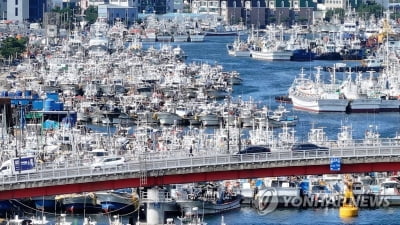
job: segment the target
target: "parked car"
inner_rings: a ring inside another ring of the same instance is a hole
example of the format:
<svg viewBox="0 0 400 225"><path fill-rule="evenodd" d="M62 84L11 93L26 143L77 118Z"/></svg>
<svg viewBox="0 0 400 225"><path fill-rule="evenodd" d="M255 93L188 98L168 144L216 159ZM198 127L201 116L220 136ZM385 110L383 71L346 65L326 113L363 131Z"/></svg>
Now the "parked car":
<svg viewBox="0 0 400 225"><path fill-rule="evenodd" d="M249 154L270 152L270 148L263 146L249 146L244 149L240 150L237 154Z"/></svg>
<svg viewBox="0 0 400 225"><path fill-rule="evenodd" d="M329 149L329 148L309 143L303 143L299 144L294 144L291 149L293 151L328 151Z"/></svg>
<svg viewBox="0 0 400 225"><path fill-rule="evenodd" d="M124 157L118 156L108 156L110 157L105 157L99 160L99 161L92 164L91 167L93 170L100 169L111 168L115 168L120 167L124 165L125 161Z"/></svg>

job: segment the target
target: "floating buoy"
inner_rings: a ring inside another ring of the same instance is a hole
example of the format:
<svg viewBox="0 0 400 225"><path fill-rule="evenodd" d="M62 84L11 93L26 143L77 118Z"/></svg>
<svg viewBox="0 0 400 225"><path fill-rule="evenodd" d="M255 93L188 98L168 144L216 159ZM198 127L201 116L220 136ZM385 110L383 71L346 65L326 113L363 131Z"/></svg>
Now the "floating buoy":
<svg viewBox="0 0 400 225"><path fill-rule="evenodd" d="M344 193L343 205L339 208L339 216L342 218L349 218L358 216L358 208L355 201L354 195L352 191L353 189L353 185L352 181L348 175L345 176L345 181L346 189Z"/></svg>
<svg viewBox="0 0 400 225"><path fill-rule="evenodd" d="M339 214L341 218L347 218L354 217L358 216L358 207L353 205L343 205L339 210Z"/></svg>

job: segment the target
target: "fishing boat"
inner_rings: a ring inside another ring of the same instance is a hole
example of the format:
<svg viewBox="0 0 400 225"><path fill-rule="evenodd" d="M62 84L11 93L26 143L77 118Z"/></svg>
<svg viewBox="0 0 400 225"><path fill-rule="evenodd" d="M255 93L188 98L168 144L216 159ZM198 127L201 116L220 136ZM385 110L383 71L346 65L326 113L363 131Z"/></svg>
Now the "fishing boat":
<svg viewBox="0 0 400 225"><path fill-rule="evenodd" d="M384 200L388 202L390 206L400 206L400 184L399 182L395 180L387 179L388 180L382 182L380 186L381 186L381 189L379 195L380 199Z"/></svg>
<svg viewBox="0 0 400 225"><path fill-rule="evenodd" d="M268 123L270 127L275 127L290 126L294 126L296 125L298 121L298 117L295 115L289 115L287 114L291 112L289 111L288 111L284 105L280 104L275 110L269 112L267 116L268 120Z"/></svg>
<svg viewBox="0 0 400 225"><path fill-rule="evenodd" d="M179 31L173 34L173 41L176 42L187 42L189 39L189 34L185 32L181 31Z"/></svg>
<svg viewBox="0 0 400 225"><path fill-rule="evenodd" d="M37 209L43 211L50 212L54 212L61 208L61 202L56 200L55 197L56 196L44 196L40 197L33 197L32 200L34 202L36 210Z"/></svg>
<svg viewBox="0 0 400 225"><path fill-rule="evenodd" d="M256 185L253 206L257 209L263 211L265 206L272 205L287 207L293 207L287 204L287 199L300 199L300 189L291 182L285 178L279 177L275 177L273 178L268 178L261 180L256 181Z"/></svg>
<svg viewBox="0 0 400 225"><path fill-rule="evenodd" d="M46 216L42 215L41 217L32 217L31 219L31 223L29 224L36 225L45 225L49 223L50 221L47 220Z"/></svg>
<svg viewBox="0 0 400 225"><path fill-rule="evenodd" d="M238 37L233 43L227 44L227 48L228 54L232 56L243 57L250 57L250 52L248 43L242 40L240 40L240 36L238 36Z"/></svg>
<svg viewBox="0 0 400 225"><path fill-rule="evenodd" d="M347 99L336 90L340 87L335 82L335 72L332 75L331 83L327 84L321 82L321 67L317 67L317 72L315 75L315 79L305 78L305 74L302 70L298 77L294 81L289 89L289 93L288 95L292 102L295 109L304 110L314 112L345 112L347 107L349 103Z"/></svg>
<svg viewBox="0 0 400 225"><path fill-rule="evenodd" d="M208 184L208 185L197 190L197 192L189 193L183 198L176 199L177 203L183 212L190 213L193 208L201 209L200 214L215 214L239 208L241 200L241 195L230 191L224 190L218 190L218 187Z"/></svg>
<svg viewBox="0 0 400 225"><path fill-rule="evenodd" d="M285 49L285 46L280 44L281 43L274 42L270 41L272 42L265 42L260 46L262 47L257 47L250 49L250 56L255 59L267 60L272 61L278 60L279 61L289 61L293 53L294 52Z"/></svg>
<svg viewBox="0 0 400 225"><path fill-rule="evenodd" d="M218 24L213 27L210 28L204 32L206 36L235 36L239 34L239 31L237 30L233 30L228 26L226 26L222 24Z"/></svg>
<svg viewBox="0 0 400 225"><path fill-rule="evenodd" d="M85 193L81 194L72 194L60 195L56 196L56 200L62 200L63 206L64 204L64 209L66 212L75 213L97 213L101 211L101 207L99 203L98 202L96 195L93 193Z"/></svg>
<svg viewBox="0 0 400 225"><path fill-rule="evenodd" d="M10 213L14 210L15 210L14 206L10 200L4 200L0 201L0 216L6 217L6 215Z"/></svg>
<svg viewBox="0 0 400 225"><path fill-rule="evenodd" d="M95 193L101 205L102 211L106 213L115 213L122 214L131 213L138 209L138 197L136 193L124 191L114 190L116 191L100 191Z"/></svg>
<svg viewBox="0 0 400 225"><path fill-rule="evenodd" d="M346 110L355 113L375 113L380 111L381 100L381 96L380 89L378 86L377 81L373 75L373 71L370 71L370 75L368 79L363 79L362 73L358 73L356 78L353 82L351 72L348 73L348 76L341 86L341 91L345 97L345 98L349 100L349 109Z"/></svg>
<svg viewBox="0 0 400 225"><path fill-rule="evenodd" d="M181 225L207 225L206 221L205 223L202 217L201 219L199 216L199 209L198 207L194 207L190 212L184 213L186 214L182 217L178 217L178 221L179 220Z"/></svg>
<svg viewBox="0 0 400 225"><path fill-rule="evenodd" d="M190 30L189 33L189 38L190 42L203 42L205 38L206 35L205 34L203 31L196 29L192 30Z"/></svg>

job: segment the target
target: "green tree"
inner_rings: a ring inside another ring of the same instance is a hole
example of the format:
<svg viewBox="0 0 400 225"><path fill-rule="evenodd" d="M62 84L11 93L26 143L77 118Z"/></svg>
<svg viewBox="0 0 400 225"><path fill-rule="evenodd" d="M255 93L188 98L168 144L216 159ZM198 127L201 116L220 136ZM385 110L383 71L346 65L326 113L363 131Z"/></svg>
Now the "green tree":
<svg viewBox="0 0 400 225"><path fill-rule="evenodd" d="M12 59L20 57L20 54L24 52L26 49L26 47L28 39L29 38L25 37L18 39L13 37L9 37L7 38L1 42L0 53L5 59Z"/></svg>
<svg viewBox="0 0 400 225"><path fill-rule="evenodd" d="M61 27L66 28L73 28L74 14L75 9L72 9L68 7L61 9L60 7L56 7L52 9L52 12L55 12L59 14L60 18Z"/></svg>
<svg viewBox="0 0 400 225"><path fill-rule="evenodd" d="M84 14L85 14L86 21L90 24L96 23L95 22L97 19L98 15L98 11L97 7L91 6L89 6L86 10Z"/></svg>
<svg viewBox="0 0 400 225"><path fill-rule="evenodd" d="M358 15L361 15L366 19L370 18L371 15L373 15L377 18L381 18L383 16L383 12L384 10L382 6L383 5L378 4L375 2L370 2L367 4L360 4L359 7L356 8L356 13L357 11Z"/></svg>
<svg viewBox="0 0 400 225"><path fill-rule="evenodd" d="M327 21L331 21L331 19L335 16L333 15L337 15L339 19L340 18L344 18L345 14L345 10L341 8L337 8L335 9L331 9L326 12L325 16L325 20Z"/></svg>

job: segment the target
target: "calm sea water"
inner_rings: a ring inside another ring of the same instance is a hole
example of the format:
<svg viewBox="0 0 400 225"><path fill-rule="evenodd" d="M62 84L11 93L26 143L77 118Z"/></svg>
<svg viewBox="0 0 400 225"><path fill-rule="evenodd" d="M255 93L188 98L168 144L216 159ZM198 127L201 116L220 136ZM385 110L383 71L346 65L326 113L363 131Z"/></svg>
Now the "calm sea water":
<svg viewBox="0 0 400 225"><path fill-rule="evenodd" d="M372 209L360 209L358 217L346 219L341 219L338 214L339 210L335 208L295 209L278 209L266 215L260 215L253 209L249 207L242 207L242 208L224 213L224 222L228 225L297 225L318 224L329 225L352 224L361 224L365 225L374 224L400 224L400 208L383 208L371 210ZM86 215L96 221L98 225L109 225L110 219L113 220L112 216L102 215ZM221 215L214 215L212 216L205 216L204 221L209 225L217 225L221 224ZM81 225L83 222L83 215L67 215L67 221L71 222L74 225ZM127 216L123 216L122 219L123 224L135 223L136 219L135 214ZM55 224L55 217L51 215L47 215L47 219L52 222L48 224ZM180 223L175 216L174 219L178 225Z"/></svg>
<svg viewBox="0 0 400 225"><path fill-rule="evenodd" d="M204 43L179 43L188 56L188 61L204 62L213 64L217 63L222 65L227 70L235 70L239 72L244 81L242 85L234 86L233 98L240 96L245 100L252 98L259 103L274 108L279 104L274 101L276 95L286 95L289 87L293 80L300 72L303 67L306 73L315 73L315 66L332 66L334 62L324 61L302 62L269 62L256 60L249 58L240 58L228 56L226 49L226 44L233 41L235 37L208 37ZM337 208L324 208L300 210L296 209L279 209L267 215L260 215L254 209L247 207L224 213L224 219L227 225L291 224L322 224L326 225L347 224L400 224L400 208L360 209L359 216L346 221L339 217ZM306 139L310 126L324 127L330 139L335 139L342 123L353 126L353 138L363 138L364 132L370 125L377 127L382 137L394 137L399 130L400 113L360 114L330 113L319 114L299 111L294 111L300 117L300 122L295 128L299 140ZM209 224L220 224L221 215L216 216L205 216L205 221ZM108 217L102 215L92 216L101 225L109 224ZM74 225L82 224L82 216L75 216L67 220L72 221ZM123 222L128 223L131 216L123 217ZM338 74L337 79L344 79L344 74ZM329 80L329 75L324 72L324 78ZM161 43L154 43L155 48ZM291 105L286 106L291 110ZM151 45L145 43L145 47ZM356 62L348 62L353 64Z"/></svg>

